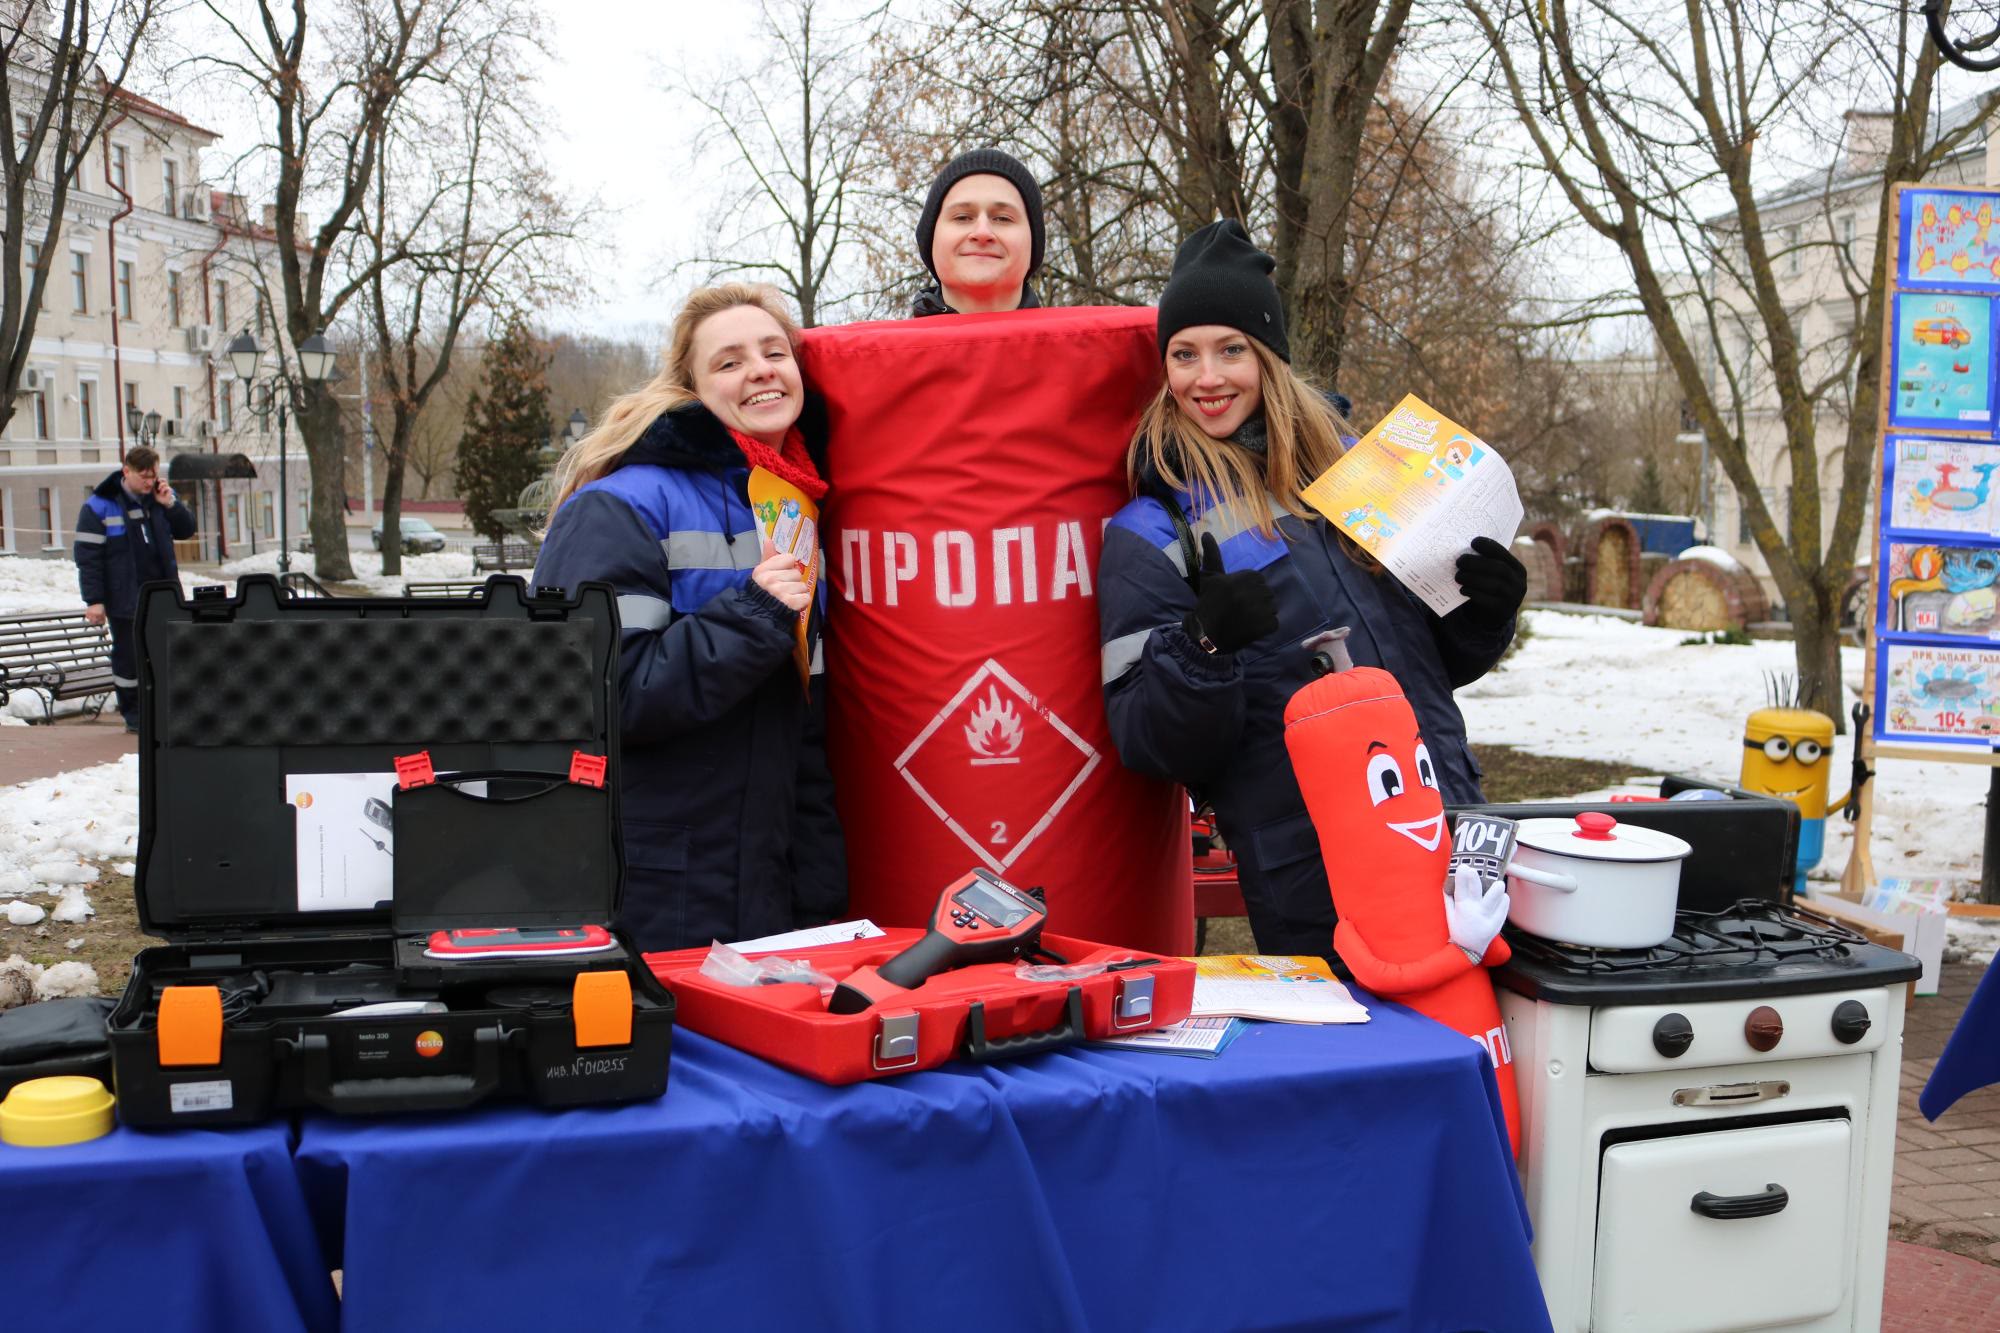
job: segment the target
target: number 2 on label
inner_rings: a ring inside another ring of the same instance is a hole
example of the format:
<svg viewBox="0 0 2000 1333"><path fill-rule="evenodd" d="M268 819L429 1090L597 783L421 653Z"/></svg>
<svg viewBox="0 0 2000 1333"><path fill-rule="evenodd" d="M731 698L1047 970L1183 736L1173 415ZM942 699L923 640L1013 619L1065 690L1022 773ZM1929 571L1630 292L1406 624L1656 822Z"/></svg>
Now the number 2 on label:
<svg viewBox="0 0 2000 1333"><path fill-rule="evenodd" d="M994 845L1004 845L1008 843L1007 828L1005 823L1001 821L991 821L992 836L989 841Z"/></svg>

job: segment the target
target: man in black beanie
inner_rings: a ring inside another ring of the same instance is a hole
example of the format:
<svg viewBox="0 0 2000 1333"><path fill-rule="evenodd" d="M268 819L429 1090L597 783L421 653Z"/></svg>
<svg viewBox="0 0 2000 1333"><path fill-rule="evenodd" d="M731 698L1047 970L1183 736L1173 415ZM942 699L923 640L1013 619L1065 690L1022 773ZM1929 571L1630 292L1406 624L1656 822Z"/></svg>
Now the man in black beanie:
<svg viewBox="0 0 2000 1333"><path fill-rule="evenodd" d="M967 151L946 165L932 183L915 230L920 258L935 282L917 293L912 317L954 313L979 313L1036 307L1040 304L1027 280L1041 265L1046 244L1041 193L1034 176L1020 161L994 147Z"/></svg>

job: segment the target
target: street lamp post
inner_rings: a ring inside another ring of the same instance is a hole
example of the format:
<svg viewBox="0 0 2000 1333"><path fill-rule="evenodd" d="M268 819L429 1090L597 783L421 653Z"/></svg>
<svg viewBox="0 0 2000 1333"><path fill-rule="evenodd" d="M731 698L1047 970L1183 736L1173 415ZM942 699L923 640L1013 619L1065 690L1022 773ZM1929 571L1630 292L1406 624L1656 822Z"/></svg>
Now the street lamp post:
<svg viewBox="0 0 2000 1333"><path fill-rule="evenodd" d="M336 355L322 334L316 333L298 345L299 379L280 369L258 381L256 376L262 349L247 328L228 344L226 354L237 376L245 383L246 401L262 422L276 406L279 431L279 567L282 574L290 571L287 459L287 417L293 398L303 383L311 384L325 381L332 369ZM263 391L261 402L254 390L261 384Z"/></svg>
<svg viewBox="0 0 2000 1333"><path fill-rule="evenodd" d="M567 421L567 432L569 439L569 444L573 445L581 440L588 430L588 421L581 408L575 408Z"/></svg>
<svg viewBox="0 0 2000 1333"><path fill-rule="evenodd" d="M128 403L126 407L126 423L137 445L153 445L157 439L163 418L158 411L142 412L136 403Z"/></svg>

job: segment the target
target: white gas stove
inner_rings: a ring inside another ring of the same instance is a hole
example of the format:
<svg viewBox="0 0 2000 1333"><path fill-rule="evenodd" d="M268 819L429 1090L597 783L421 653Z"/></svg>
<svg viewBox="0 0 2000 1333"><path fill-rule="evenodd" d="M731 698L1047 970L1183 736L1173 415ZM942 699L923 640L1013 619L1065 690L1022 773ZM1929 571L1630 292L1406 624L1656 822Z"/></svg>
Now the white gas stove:
<svg viewBox="0 0 2000 1333"><path fill-rule="evenodd" d="M1515 958L1497 974L1518 1085L1523 1132L1520 1164L1534 1232L1534 1256L1556 1331L1599 1330L1875 1329L1880 1321L1906 986L1921 971L1915 959L1871 944L1833 921L1793 908L1752 900L1720 913L1682 913L1672 940L1649 951L1589 951L1509 932Z"/></svg>

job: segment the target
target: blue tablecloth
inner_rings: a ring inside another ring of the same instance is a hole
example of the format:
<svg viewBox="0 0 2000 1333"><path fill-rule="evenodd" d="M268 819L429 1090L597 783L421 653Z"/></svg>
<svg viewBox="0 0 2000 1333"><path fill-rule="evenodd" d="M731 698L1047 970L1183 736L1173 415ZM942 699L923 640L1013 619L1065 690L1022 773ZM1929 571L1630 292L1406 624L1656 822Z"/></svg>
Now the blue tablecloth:
<svg viewBox="0 0 2000 1333"><path fill-rule="evenodd" d="M668 1093L655 1103L551 1113L518 1107L416 1121L307 1117L296 1154L300 1175L325 1234L343 1248L345 1326L370 1330L447 1328L1180 1329L1318 1328L1527 1330L1548 1328L1516 1178L1481 1048L1394 1005L1375 1003L1372 1024L1334 1028L1254 1025L1216 1061L1083 1048L989 1068L965 1065L847 1088L829 1088L694 1034L678 1033Z"/></svg>
<svg viewBox="0 0 2000 1333"><path fill-rule="evenodd" d="M2000 967L1988 966L1946 1044L1919 1096L1919 1108L1930 1121L1935 1121L1963 1096L2000 1081Z"/></svg>
<svg viewBox="0 0 2000 1333"><path fill-rule="evenodd" d="M337 1299L292 1163L290 1126L283 1123L224 1131L190 1130L149 1133L121 1127L102 1139L53 1149L0 1146L0 1324L13 1330L183 1330L217 1333L337 1328Z"/></svg>

